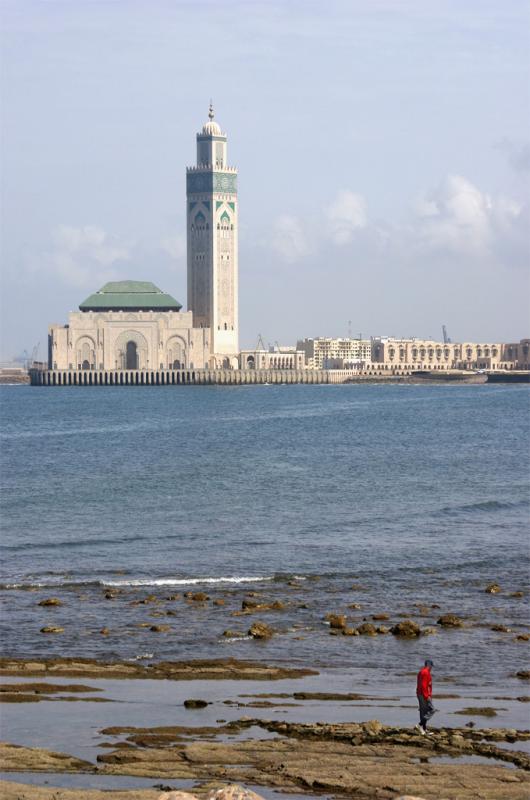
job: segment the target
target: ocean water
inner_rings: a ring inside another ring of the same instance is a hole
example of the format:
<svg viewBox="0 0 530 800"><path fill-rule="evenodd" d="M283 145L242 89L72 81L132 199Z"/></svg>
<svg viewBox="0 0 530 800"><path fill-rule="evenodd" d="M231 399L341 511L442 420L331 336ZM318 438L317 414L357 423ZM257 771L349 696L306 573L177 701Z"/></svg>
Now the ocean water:
<svg viewBox="0 0 530 800"><path fill-rule="evenodd" d="M497 686L525 666L529 644L514 637L528 630L529 392L525 385L414 386L404 385L295 386L75 388L1 387L2 503L1 597L4 652L13 655L67 655L148 659L235 656L407 674L427 652L439 662L442 673ZM406 616L440 632L406 643L393 637L331 637L324 618L328 611L346 612L354 625L376 613L388 612L391 624ZM259 615L279 632L267 643L222 637L224 629L246 630L253 619L236 614L248 590L285 602L285 610ZM225 608L166 599L178 593L199 589L225 601ZM439 630L435 620L446 611L464 616L464 630ZM59 609L42 609L37 602L52 595L64 601ZM38 632L45 623L64 626L62 635L47 636ZM168 634L152 634L146 623L169 623ZM501 594L487 595L483 588L494 580L502 586ZM160 602L155 606L136 604L153 593ZM506 624L514 633L491 632L493 624ZM121 589L114 599L104 598L109 587ZM165 619L151 617L169 609L174 613ZM112 635L100 636L103 625Z"/></svg>

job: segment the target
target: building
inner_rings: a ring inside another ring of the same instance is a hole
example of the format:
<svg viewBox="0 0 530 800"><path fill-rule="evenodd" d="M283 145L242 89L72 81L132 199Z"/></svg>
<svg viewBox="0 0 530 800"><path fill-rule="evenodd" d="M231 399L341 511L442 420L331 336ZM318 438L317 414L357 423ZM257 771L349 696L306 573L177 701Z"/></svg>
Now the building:
<svg viewBox="0 0 530 800"><path fill-rule="evenodd" d="M188 306L193 312L195 326L202 328L209 328L211 332L211 352L216 366L238 366L239 342L238 319L238 232L237 169L227 166L227 138L214 118L213 108L210 104L208 121L197 135L197 165L187 169L186 181L187 203L187 260Z"/></svg>
<svg viewBox="0 0 530 800"><path fill-rule="evenodd" d="M67 325L50 325L49 330L49 368L56 370L142 370L201 368L209 366L209 347L210 331L205 328L193 328L193 312L181 312L181 304L150 282L121 281L108 283L81 303L78 312L70 312Z"/></svg>
<svg viewBox="0 0 530 800"><path fill-rule="evenodd" d="M291 346L277 346L266 349L242 350L240 354L240 369L287 369L291 370L296 369L300 370L306 368L304 351Z"/></svg>
<svg viewBox="0 0 530 800"><path fill-rule="evenodd" d="M298 341L297 349L304 352L306 366L311 369L363 369L371 363L372 357L371 340L344 338L324 338L308 338Z"/></svg>
<svg viewBox="0 0 530 800"><path fill-rule="evenodd" d="M211 105L208 121L197 135L197 166L188 168L186 177L188 312L182 312L180 303L148 281L120 281L108 283L81 303L78 311L69 313L67 325L49 325L48 367L53 370L147 370L201 368L237 368L239 364L238 299L238 237L237 170L227 166L227 138L215 121Z"/></svg>
<svg viewBox="0 0 530 800"><path fill-rule="evenodd" d="M410 338L401 338L382 337L372 339L372 366L385 369L406 370L430 370L467 369L504 370L517 369L526 370L530 368L530 339L524 339L517 343L478 343L466 342L458 343Z"/></svg>

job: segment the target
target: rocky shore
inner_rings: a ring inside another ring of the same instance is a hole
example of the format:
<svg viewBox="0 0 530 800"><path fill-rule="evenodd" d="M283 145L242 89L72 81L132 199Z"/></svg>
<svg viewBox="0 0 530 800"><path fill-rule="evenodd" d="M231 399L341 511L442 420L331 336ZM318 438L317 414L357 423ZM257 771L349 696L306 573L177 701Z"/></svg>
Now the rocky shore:
<svg viewBox="0 0 530 800"><path fill-rule="evenodd" d="M199 790L234 782L272 788L288 792L331 793L337 797L389 800L405 794L416 794L431 800L442 798L464 800L526 800L530 791L530 757L519 751L498 746L530 740L530 732L500 729L439 729L429 738L408 729L385 726L375 720L360 724L292 724L288 722L246 718L214 729L171 726L148 728L113 726L100 732L111 740L102 744L103 751L94 763L44 749L1 745L0 755L5 771L56 773L72 772L111 775L152 777L154 782L178 789L178 781L194 782ZM274 734L274 738L226 738L255 727ZM2 797L45 798L47 794L14 793L11 785L5 785ZM147 800L155 795L148 791L109 796ZM513 769L506 769L501 763L512 764ZM87 792L86 797L97 798L97 794Z"/></svg>
<svg viewBox="0 0 530 800"><path fill-rule="evenodd" d="M0 658L0 675L23 677L51 677L55 676L85 678L112 678L188 680L277 680L289 678L293 679L318 674L315 670L304 668L295 668L271 666L255 662L232 659L199 659L188 661L163 662L145 665L138 663L118 662L101 662L94 659L82 659L58 657L45 659L22 659Z"/></svg>
<svg viewBox="0 0 530 800"><path fill-rule="evenodd" d="M0 702L18 736L10 738L9 726L4 725L5 742L0 749L4 772L39 774L53 787L54 776L69 776L69 786L50 788L5 781L0 785L0 796L9 800L104 800L157 800L163 788L192 790L200 796L232 781L282 794L388 800L409 794L432 800L526 800L530 793L529 735L524 712L528 708L530 672L524 659L530 636L524 614L528 593L520 586L487 581L469 591L472 602L441 601L433 588L431 596L402 593L398 602L382 603L380 594L361 578L353 576L340 582L290 577L264 585L213 588L169 593L165 587L108 586L64 587L53 592L41 586L4 590L9 603L19 603L34 643L31 654L0 657ZM436 699L442 706L433 735L424 737L414 730L417 714L414 695L415 669L427 650L441 666L435 673ZM459 680L453 649L458 645L502 661L503 689L501 693ZM150 787L76 789L76 775L104 779L153 780ZM49 708L66 732L54 748L48 749L45 725ZM81 702L87 729L81 744L67 734ZM365 664L392 663L385 673L384 691ZM26 735L38 717L43 733L40 737ZM187 652L210 652L216 658L184 658Z"/></svg>

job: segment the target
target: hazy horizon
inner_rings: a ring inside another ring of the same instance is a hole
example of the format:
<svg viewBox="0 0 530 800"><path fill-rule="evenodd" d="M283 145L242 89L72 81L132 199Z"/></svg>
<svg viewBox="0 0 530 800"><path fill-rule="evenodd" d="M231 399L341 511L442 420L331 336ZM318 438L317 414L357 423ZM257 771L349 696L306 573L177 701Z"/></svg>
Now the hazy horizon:
<svg viewBox="0 0 530 800"><path fill-rule="evenodd" d="M2 3L2 236L2 361L40 344L40 358L45 356L48 323L66 323L68 312L109 280L151 280L186 306L185 167L195 163L195 135L205 121L211 97L219 123L228 136L228 162L239 168L240 232L240 346L254 346L260 333L266 342L292 344L303 337L348 335L385 335L441 338L442 323L453 340L515 341L528 336L530 141L528 137L530 3L513 0L458 3L454 0L332 0L325 7L312 0L258 2L237 0L87 2L8 0Z"/></svg>

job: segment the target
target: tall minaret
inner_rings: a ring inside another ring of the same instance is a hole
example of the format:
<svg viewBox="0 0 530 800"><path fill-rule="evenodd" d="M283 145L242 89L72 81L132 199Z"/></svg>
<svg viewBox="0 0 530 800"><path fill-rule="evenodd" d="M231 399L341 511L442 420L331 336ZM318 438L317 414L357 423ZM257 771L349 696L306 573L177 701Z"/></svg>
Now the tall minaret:
<svg viewBox="0 0 530 800"><path fill-rule="evenodd" d="M237 169L227 166L227 138L214 118L213 108L210 103L208 121L197 135L197 166L187 168L187 263L188 309L193 312L194 327L210 327L210 351L218 367L231 362L230 357L239 353L238 324L238 234Z"/></svg>

